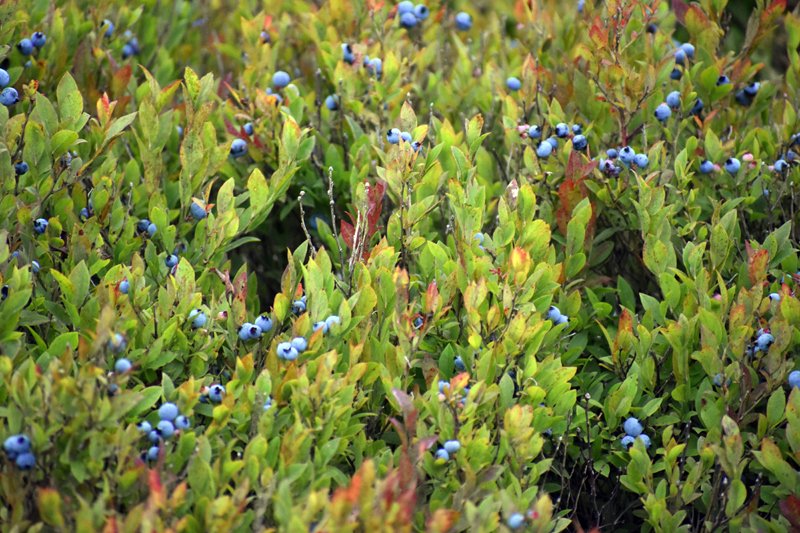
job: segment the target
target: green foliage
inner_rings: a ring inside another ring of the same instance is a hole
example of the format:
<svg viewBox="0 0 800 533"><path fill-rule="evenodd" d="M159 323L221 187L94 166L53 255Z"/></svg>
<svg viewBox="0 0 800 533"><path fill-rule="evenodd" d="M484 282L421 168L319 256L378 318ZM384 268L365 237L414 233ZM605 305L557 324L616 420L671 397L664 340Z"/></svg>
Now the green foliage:
<svg viewBox="0 0 800 533"><path fill-rule="evenodd" d="M502 1L491 6L429 3L430 18L401 30L394 6L376 1L256 2L28 3L0 4L0 61L21 101L0 109L0 436L27 434L37 465L23 471L9 452L0 461L0 531L507 531L509 516L522 512L524 531L549 532L598 527L615 531L795 531L800 525L800 391L786 385L800 339L797 238L800 174L794 136L800 129L800 12L787 13L785 0L758 1L741 36L730 28L726 0L585 3ZM192 426L154 444L137 423L158 424L157 408L173 401ZM535 149L561 123L581 125L589 147L579 153L568 135L546 159ZM647 168L602 160L607 149L629 147L650 159ZM257 339L241 340L240 327L264 315L274 324ZM38 30L48 42L27 59L13 45ZM309 344L295 361L279 357L279 345L300 336ZM637 417L648 439L622 446L627 418ZM654 111L673 90L682 96L667 122L655 120ZM692 43L695 53L676 66L674 34ZM459 33L453 15L464 9L473 17L473 29ZM287 71L293 81L283 89L271 85L274 72ZM391 127L410 134L411 142L387 143ZM436 452L452 439L461 445L445 459ZM760 85L743 106L740 92L758 79ZM247 141L244 155L230 154L234 139ZM735 175L723 169L729 157L742 162ZM133 363L127 372L112 371L121 356ZM351 46L354 63L343 62L342 43ZM335 93L340 109L328 110L323 101ZM523 83L515 93L504 82L512 75ZM50 222L42 235L32 228L40 217ZM208 318L200 328L192 324L195 309ZM531 124L544 130L542 140L528 137ZM757 340L766 328L775 340L762 346ZM709 174L699 170L705 160L718 166ZM775 55L782 72L762 62Z"/></svg>

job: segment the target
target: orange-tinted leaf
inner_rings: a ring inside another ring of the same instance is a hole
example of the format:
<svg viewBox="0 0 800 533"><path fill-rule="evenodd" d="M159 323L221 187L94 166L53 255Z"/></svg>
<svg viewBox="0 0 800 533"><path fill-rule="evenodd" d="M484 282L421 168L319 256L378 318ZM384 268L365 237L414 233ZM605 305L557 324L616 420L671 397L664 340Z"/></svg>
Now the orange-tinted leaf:
<svg viewBox="0 0 800 533"><path fill-rule="evenodd" d="M766 276L766 270L769 258L767 249L762 249L757 252L749 262L748 271L749 277L752 284L755 284Z"/></svg>
<svg viewBox="0 0 800 533"><path fill-rule="evenodd" d="M685 26L685 19L686 13L690 6L681 0L672 0L672 8L675 13L677 21L681 24Z"/></svg>

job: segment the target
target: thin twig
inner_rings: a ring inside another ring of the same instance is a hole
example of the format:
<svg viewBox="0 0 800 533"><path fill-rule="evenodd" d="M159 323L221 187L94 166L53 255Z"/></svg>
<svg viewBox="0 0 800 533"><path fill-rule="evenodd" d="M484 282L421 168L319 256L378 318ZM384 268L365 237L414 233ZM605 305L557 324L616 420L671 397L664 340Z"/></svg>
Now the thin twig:
<svg viewBox="0 0 800 533"><path fill-rule="evenodd" d="M302 201L306 191L301 191L298 197L298 201L301 214L301 225L311 250L313 256L316 256L317 253L305 223L305 216Z"/></svg>

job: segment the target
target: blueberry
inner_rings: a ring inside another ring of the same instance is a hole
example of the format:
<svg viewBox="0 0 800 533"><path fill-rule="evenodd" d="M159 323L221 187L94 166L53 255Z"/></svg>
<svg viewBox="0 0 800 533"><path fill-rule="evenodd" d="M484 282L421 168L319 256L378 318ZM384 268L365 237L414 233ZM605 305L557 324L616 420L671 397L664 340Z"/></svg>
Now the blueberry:
<svg viewBox="0 0 800 533"><path fill-rule="evenodd" d="M193 201L190 207L190 211L192 216L195 220L201 220L206 218L207 214L204 202L202 205Z"/></svg>
<svg viewBox="0 0 800 533"><path fill-rule="evenodd" d="M528 132L528 136L533 139L537 139L541 137L542 133L542 131L538 125L534 125L529 128Z"/></svg>
<svg viewBox="0 0 800 533"><path fill-rule="evenodd" d="M119 333L115 333L109 341L109 348L114 352L119 352L124 351L127 346L127 343L124 337Z"/></svg>
<svg viewBox="0 0 800 533"><path fill-rule="evenodd" d="M344 43L341 45L343 52L343 60L347 63L352 65L355 59L351 46L348 44Z"/></svg>
<svg viewBox="0 0 800 533"><path fill-rule="evenodd" d="M196 328L201 328L206 324L207 318L204 312L200 309L195 309L190 312L188 319L192 320L192 326Z"/></svg>
<svg viewBox="0 0 800 533"><path fill-rule="evenodd" d="M33 227L35 232L40 235L44 234L49 224L47 220L43 218L40 218L34 221Z"/></svg>
<svg viewBox="0 0 800 533"><path fill-rule="evenodd" d="M370 72L374 72L377 76L379 78L382 71L382 60L378 58L372 58L369 62L367 66Z"/></svg>
<svg viewBox="0 0 800 533"><path fill-rule="evenodd" d="M690 111L690 114L695 115L702 111L704 107L704 105L703 101L699 98L697 98L695 102L695 103Z"/></svg>
<svg viewBox="0 0 800 533"><path fill-rule="evenodd" d="M157 230L157 228L156 224L152 223L150 223L147 228L148 236L152 237L156 234Z"/></svg>
<svg viewBox="0 0 800 533"><path fill-rule="evenodd" d="M0 301L4 300L8 297L9 291L9 286L7 283L5 286L4 284L0 290Z"/></svg>
<svg viewBox="0 0 800 533"><path fill-rule="evenodd" d="M705 160L700 164L699 168L701 173L707 174L711 172L713 172L712 171L714 167L713 163L707 160Z"/></svg>
<svg viewBox="0 0 800 533"><path fill-rule="evenodd" d="M581 135L583 132L583 128L581 124L574 124L572 127L572 131L574 135Z"/></svg>
<svg viewBox="0 0 800 533"><path fill-rule="evenodd" d="M33 260L31 264L32 270L33 273L36 274L39 272L41 267L40 266L39 262L35 260Z"/></svg>
<svg viewBox="0 0 800 533"><path fill-rule="evenodd" d="M254 132L254 130L253 126L251 122L247 122L242 128L247 135L252 136Z"/></svg>
<svg viewBox="0 0 800 533"><path fill-rule="evenodd" d="M555 135L559 138L566 138L569 134L570 129L569 128L567 124L563 123L560 123L556 125L555 130Z"/></svg>
<svg viewBox="0 0 800 533"><path fill-rule="evenodd" d="M335 315L331 315L326 319L326 323L328 326L329 331L330 329L334 323L338 325L340 325L340 320L339 316Z"/></svg>
<svg viewBox="0 0 800 533"><path fill-rule="evenodd" d="M752 98L755 97L760 87L760 83L756 82L753 82L745 87L743 90L745 94Z"/></svg>
<svg viewBox="0 0 800 533"><path fill-rule="evenodd" d="M401 132L400 134L400 138L404 141L409 143L412 142L412 138L410 133L406 132Z"/></svg>
<svg viewBox="0 0 800 533"><path fill-rule="evenodd" d="M448 381L440 380L438 383L438 389L440 393L443 393L445 389L445 387L449 387L449 385L450 385Z"/></svg>
<svg viewBox="0 0 800 533"><path fill-rule="evenodd" d="M521 83L519 79L515 77L509 77L506 82L508 88L512 91L516 91L520 90L521 86Z"/></svg>
<svg viewBox="0 0 800 533"><path fill-rule="evenodd" d="M289 361L297 359L298 355L299 355L297 351L290 342L280 342L277 347L277 354L279 358L289 360Z"/></svg>
<svg viewBox="0 0 800 533"><path fill-rule="evenodd" d="M620 150L619 154L619 158L623 163L629 164L633 162L635 158L636 154L634 150L630 146L626 146Z"/></svg>
<svg viewBox="0 0 800 533"><path fill-rule="evenodd" d="M457 370L464 372L466 369L465 365L461 356L458 356L454 358L454 365Z"/></svg>
<svg viewBox="0 0 800 533"><path fill-rule="evenodd" d="M147 231L148 228L151 223L148 219L141 219L137 224L137 229L139 232L143 232Z"/></svg>
<svg viewBox="0 0 800 533"><path fill-rule="evenodd" d="M437 460L441 460L448 461L449 459L449 453L443 447L436 451L435 458Z"/></svg>
<svg viewBox="0 0 800 533"><path fill-rule="evenodd" d="M676 68L675 68L671 71L670 75L670 79L674 80L676 81L681 79L682 73L680 69Z"/></svg>
<svg viewBox="0 0 800 533"><path fill-rule="evenodd" d="M694 46L689 43L685 43L680 46L680 47L688 58L694 58L695 53L695 49Z"/></svg>
<svg viewBox="0 0 800 533"><path fill-rule="evenodd" d="M520 528L524 522L525 519L523 515L519 513L514 513L509 516L507 522L509 528L515 530Z"/></svg>
<svg viewBox="0 0 800 533"><path fill-rule="evenodd" d="M546 141L539 144L536 150L536 153L539 158L546 158L550 156L553 150L552 144Z"/></svg>
<svg viewBox="0 0 800 533"><path fill-rule="evenodd" d="M17 90L12 87L5 87L0 94L0 104L8 107L17 103L19 99Z"/></svg>
<svg viewBox="0 0 800 533"><path fill-rule="evenodd" d="M398 3L397 8L397 15L400 16L407 13L413 13L415 8L414 3L409 0L405 0Z"/></svg>
<svg viewBox="0 0 800 533"><path fill-rule="evenodd" d="M245 140L237 138L233 140L231 144L230 155L235 158L237 158L245 154L247 150L247 144L248 144Z"/></svg>
<svg viewBox="0 0 800 533"><path fill-rule="evenodd" d="M742 90L736 93L735 98L736 102L740 104L741 106L746 107L750 106L752 102L752 98L747 95L744 90Z"/></svg>
<svg viewBox="0 0 800 533"><path fill-rule="evenodd" d="M774 163L773 167L775 171L780 173L785 171L788 167L788 164L783 159L779 159Z"/></svg>
<svg viewBox="0 0 800 533"><path fill-rule="evenodd" d="M412 149L416 152L418 152L421 150L422 146L421 142L417 141L415 141L411 143L411 145Z"/></svg>
<svg viewBox="0 0 800 533"><path fill-rule="evenodd" d="M18 177L27 173L29 169L29 166L27 162L21 161L23 162L16 163L14 167L15 169L15 173Z"/></svg>
<svg viewBox="0 0 800 533"><path fill-rule="evenodd" d="M238 335L241 340L246 341L251 339L251 329L256 326L250 322L242 324L238 331Z"/></svg>
<svg viewBox="0 0 800 533"><path fill-rule="evenodd" d="M22 470L30 470L35 466L36 462L35 457L32 453L28 452L20 453L16 458L16 463L18 467Z"/></svg>
<svg viewBox="0 0 800 533"><path fill-rule="evenodd" d="M124 373L130 370L132 366L132 364L130 360L126 358L121 358L115 362L115 373Z"/></svg>
<svg viewBox="0 0 800 533"><path fill-rule="evenodd" d="M644 169L648 166L649 162L649 160L646 154L641 153L636 155L634 159L634 163L640 168Z"/></svg>
<svg viewBox="0 0 800 533"><path fill-rule="evenodd" d="M791 388L797 387L800 388L800 372L799 370L795 370L790 373L788 377L788 382Z"/></svg>
<svg viewBox="0 0 800 533"><path fill-rule="evenodd" d="M409 28L413 27L417 24L417 20L415 16L412 12L406 12L401 15L400 20L400 25L405 28Z"/></svg>
<svg viewBox="0 0 800 533"><path fill-rule="evenodd" d="M723 374L716 374L713 381L714 385L718 387L722 387L723 378ZM727 384L729 387L732 381L730 378L727 380Z"/></svg>
<svg viewBox="0 0 800 533"><path fill-rule="evenodd" d="M223 386L219 384L213 384L209 389L208 395L209 399L213 401L218 403L222 401L222 397L225 392L225 390Z"/></svg>
<svg viewBox="0 0 800 533"><path fill-rule="evenodd" d="M34 32L31 37L31 41L36 48L42 48L46 43L47 38L44 33L40 32Z"/></svg>
<svg viewBox="0 0 800 533"><path fill-rule="evenodd" d="M140 51L138 40L136 37L133 37L125 44L131 48L133 54L138 54ZM128 31L124 33L127 37L131 35L130 31Z"/></svg>
<svg viewBox="0 0 800 533"><path fill-rule="evenodd" d="M720 77L719 75L717 82L717 86L720 86L725 84L729 84L730 82L729 78L725 75L721 75Z"/></svg>
<svg viewBox="0 0 800 533"><path fill-rule="evenodd" d="M635 442L635 437L629 436L631 435L626 435L621 439L621 443L624 449L626 449Z"/></svg>
<svg viewBox="0 0 800 533"><path fill-rule="evenodd" d="M638 419L634 417L629 417L624 423L623 427L626 433L627 434L633 437L637 437L641 434L643 429L641 424Z"/></svg>
<svg viewBox="0 0 800 533"><path fill-rule="evenodd" d="M585 0L579 0L577 4L577 9L578 13L583 13L585 8Z"/></svg>
<svg viewBox="0 0 800 533"><path fill-rule="evenodd" d="M338 110L339 106L338 102L339 102L338 96L336 95L330 95L326 97L325 104L328 109L332 111Z"/></svg>
<svg viewBox="0 0 800 533"><path fill-rule="evenodd" d="M387 142L391 144L398 144L400 140L400 135L401 133L399 129L395 128L394 128L387 132Z"/></svg>
<svg viewBox="0 0 800 533"><path fill-rule="evenodd" d="M159 430L158 429L154 429L148 433L148 439L152 442L157 444L161 438L161 435Z"/></svg>
<svg viewBox="0 0 800 533"><path fill-rule="evenodd" d="M165 264L168 268L172 268L178 264L179 260L179 259L176 255L172 254L165 258Z"/></svg>
<svg viewBox="0 0 800 533"><path fill-rule="evenodd" d="M671 108L679 108L681 104L681 93L677 91L672 91L667 95L666 100L666 104Z"/></svg>
<svg viewBox="0 0 800 533"><path fill-rule="evenodd" d="M550 144L553 149L558 149L559 145L559 142L557 138L558 137L552 136L545 141Z"/></svg>
<svg viewBox="0 0 800 533"><path fill-rule="evenodd" d="M174 434L175 428L171 420L161 419L163 420L159 421L156 427L160 434L163 439L166 439L170 437Z"/></svg>
<svg viewBox="0 0 800 533"><path fill-rule="evenodd" d="M18 50L22 55L27 56L33 52L34 46L33 42L29 39L25 38L20 41L16 46Z"/></svg>
<svg viewBox="0 0 800 533"><path fill-rule="evenodd" d="M24 453L29 451L31 442L29 436L22 434L9 436L4 442L3 447L6 452L14 452L18 454Z"/></svg>
<svg viewBox="0 0 800 533"><path fill-rule="evenodd" d="M136 426L139 431L141 431L145 433L149 433L152 431L152 427L150 423L147 421L142 421Z"/></svg>
<svg viewBox="0 0 800 533"><path fill-rule="evenodd" d="M573 149L578 151L582 151L586 149L588 145L588 141L586 137L580 134L573 137Z"/></svg>
<svg viewBox="0 0 800 533"><path fill-rule="evenodd" d="M726 160L724 167L726 171L732 174L736 174L740 168L741 164L739 160L735 158L730 158Z"/></svg>
<svg viewBox="0 0 800 533"><path fill-rule="evenodd" d="M158 446L153 446L148 449L147 455L148 459L153 460L157 460L159 455L160 450Z"/></svg>
<svg viewBox="0 0 800 533"><path fill-rule="evenodd" d="M291 346L299 353L306 351L308 344L307 340L303 337L295 337L291 342Z"/></svg>
<svg viewBox="0 0 800 533"><path fill-rule="evenodd" d="M126 59L134 55L134 50L129 44L125 44L122 48L122 59Z"/></svg>
<svg viewBox="0 0 800 533"><path fill-rule="evenodd" d="M466 31L472 28L472 21L470 15L464 12L461 12L456 15L455 19L457 28L462 31Z"/></svg>
<svg viewBox="0 0 800 533"><path fill-rule="evenodd" d="M174 420L178 416L179 412L178 407L174 403L168 402L161 405L158 411L159 418L162 420Z"/></svg>
<svg viewBox="0 0 800 533"><path fill-rule="evenodd" d="M444 449L450 454L452 454L458 452L461 446L459 441L457 440L447 440L444 445Z"/></svg>
<svg viewBox="0 0 800 533"><path fill-rule="evenodd" d="M265 30L264 30L260 33L260 37L263 45L264 44L270 43L271 39L270 33Z"/></svg>
<svg viewBox="0 0 800 533"><path fill-rule="evenodd" d="M555 324L558 325L564 324L569 322L569 318L565 315L562 314L556 319Z"/></svg>
<svg viewBox="0 0 800 533"><path fill-rule="evenodd" d="M279 88L285 87L289 84L291 80L290 75L283 71L277 71L273 76L272 81L273 85Z"/></svg>
<svg viewBox="0 0 800 533"><path fill-rule="evenodd" d="M612 149L608 149L606 153L608 158L611 159L616 159L618 156L619 155L616 149L610 148Z"/></svg>
<svg viewBox="0 0 800 533"><path fill-rule="evenodd" d="M0 88L6 87L10 82L10 76L6 70L1 68L0 69Z"/></svg>
<svg viewBox="0 0 800 533"><path fill-rule="evenodd" d="M477 232L474 236L473 238L474 240L478 240L481 245L484 243L484 236L481 232Z"/></svg>
<svg viewBox="0 0 800 533"><path fill-rule="evenodd" d="M306 311L306 306L305 301L301 300L298 300L292 303L292 312L297 315L298 315Z"/></svg>
<svg viewBox="0 0 800 533"><path fill-rule="evenodd" d="M429 15L429 10L426 5L418 4L414 9L414 16L419 20L426 20Z"/></svg>
<svg viewBox="0 0 800 533"><path fill-rule="evenodd" d="M421 328L424 323L423 319L421 317L417 317L413 322L414 327L418 329Z"/></svg>
<svg viewBox="0 0 800 533"><path fill-rule="evenodd" d="M657 107L655 111L655 118L661 122L666 122L671 115L671 111L670 107L666 103L662 103Z"/></svg>
<svg viewBox="0 0 800 533"><path fill-rule="evenodd" d="M778 293L771 293L770 295L769 293L769 298L774 301L780 301L781 299L780 294Z"/></svg>
<svg viewBox="0 0 800 533"><path fill-rule="evenodd" d="M685 60L686 55L684 49L680 48L674 52L674 56L676 64L683 64Z"/></svg>
<svg viewBox="0 0 800 533"><path fill-rule="evenodd" d="M102 21L102 26L107 26L107 28L105 32L105 37L109 37L113 34L114 28L114 23L106 19Z"/></svg>
<svg viewBox="0 0 800 533"><path fill-rule="evenodd" d="M651 446L651 441L649 437L645 434L642 434L637 437L644 443L644 447L647 449Z"/></svg>
<svg viewBox="0 0 800 533"><path fill-rule="evenodd" d="M770 345L774 343L774 337L769 333L763 333L758 336L756 343L757 350L765 352L769 349Z"/></svg>
<svg viewBox="0 0 800 533"><path fill-rule="evenodd" d="M321 329L323 331L323 335L328 332L328 326L326 322L324 321L319 321L313 324L313 331L317 331Z"/></svg>
<svg viewBox="0 0 800 533"><path fill-rule="evenodd" d="M270 331L273 327L273 323L269 315L265 314L256 318L255 325L261 329L262 333L266 333Z"/></svg>
<svg viewBox="0 0 800 533"><path fill-rule="evenodd" d="M180 429L188 429L191 425L190 421L189 420L186 416L180 415L175 418L174 423L175 426Z"/></svg>

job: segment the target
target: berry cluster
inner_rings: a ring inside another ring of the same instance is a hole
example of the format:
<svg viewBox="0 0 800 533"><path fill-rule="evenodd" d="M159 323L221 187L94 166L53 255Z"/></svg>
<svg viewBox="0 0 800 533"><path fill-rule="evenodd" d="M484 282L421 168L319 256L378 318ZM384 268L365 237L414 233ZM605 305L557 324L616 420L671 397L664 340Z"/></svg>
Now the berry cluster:
<svg viewBox="0 0 800 533"><path fill-rule="evenodd" d="M624 422L623 427L626 434L621 440L622 447L627 450L635 441L638 437L644 444L645 448L649 448L651 444L651 440L647 435L643 433L643 429L642 425L638 419L634 417L630 417Z"/></svg>
<svg viewBox="0 0 800 533"><path fill-rule="evenodd" d="M8 460L15 462L18 468L22 470L30 470L35 466L36 462L35 456L30 451L31 442L29 436L22 434L9 436L5 441L3 446Z"/></svg>

